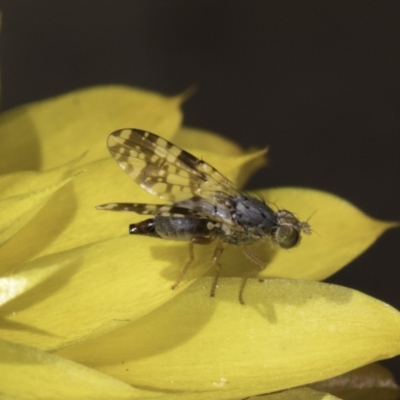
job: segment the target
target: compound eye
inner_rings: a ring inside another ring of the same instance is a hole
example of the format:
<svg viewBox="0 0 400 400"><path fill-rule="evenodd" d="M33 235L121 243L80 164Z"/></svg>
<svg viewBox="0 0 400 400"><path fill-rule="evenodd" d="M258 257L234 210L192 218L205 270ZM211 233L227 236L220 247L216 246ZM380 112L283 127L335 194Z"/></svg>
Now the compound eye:
<svg viewBox="0 0 400 400"><path fill-rule="evenodd" d="M283 248L286 249L292 248L298 244L300 239L300 235L298 231L294 228L289 226L280 226L276 231L275 235L275 239L278 245Z"/></svg>

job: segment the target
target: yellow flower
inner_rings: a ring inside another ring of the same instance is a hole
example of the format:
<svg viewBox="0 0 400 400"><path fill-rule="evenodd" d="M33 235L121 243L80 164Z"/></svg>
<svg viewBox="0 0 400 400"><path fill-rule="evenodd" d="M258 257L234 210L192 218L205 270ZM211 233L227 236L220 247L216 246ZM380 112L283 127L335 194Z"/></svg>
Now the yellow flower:
<svg viewBox="0 0 400 400"><path fill-rule="evenodd" d="M121 398L232 399L281 390L325 379L380 359L394 356L400 353L400 314L391 307L356 291L314 281L326 278L352 260L369 246L387 229L398 225L371 219L344 200L330 194L310 189L286 188L259 191L264 198L292 211L304 221L318 209L310 222L317 233L303 238L300 246L289 251L267 251L260 246L256 250L270 261L262 276L270 278L262 283L251 279L245 290L246 306L240 305L237 298L241 277L250 265L239 248L229 248L221 259L225 275L220 281L215 298L210 298L212 245L195 247L195 263L177 290L169 290L188 258L188 243L164 241L152 238L128 235L128 225L144 218L133 214L99 212L94 206L109 202L158 202L129 179L108 155L105 140L110 132L123 127L142 128L161 135L210 163L240 187L264 161L264 151L243 151L236 145L214 134L180 127L182 95L170 98L144 91L120 86L110 86L83 90L7 112L0 117L0 305L1 320L0 329L0 392L11 398Z"/></svg>

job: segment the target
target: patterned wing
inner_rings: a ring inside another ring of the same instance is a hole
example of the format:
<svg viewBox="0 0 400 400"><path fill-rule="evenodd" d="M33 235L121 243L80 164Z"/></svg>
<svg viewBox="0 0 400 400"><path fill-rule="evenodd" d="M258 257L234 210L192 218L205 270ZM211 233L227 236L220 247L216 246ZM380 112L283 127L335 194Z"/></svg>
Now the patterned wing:
<svg viewBox="0 0 400 400"><path fill-rule="evenodd" d="M184 203L164 204L129 203L110 203L96 206L96 209L103 210L125 212L131 212L143 215L154 215L177 218L184 218L188 217L195 218L204 218L230 226L230 229L237 232L242 232L244 231L243 227L234 223L231 218L225 218L219 215L212 214L206 210L201 210L190 207L190 202L182 202Z"/></svg>
<svg viewBox="0 0 400 400"><path fill-rule="evenodd" d="M109 203L97 206L96 205L96 209L103 210L115 211L124 212L133 212L138 214L147 215L156 215L174 217L184 217L189 216L202 218L200 217L204 216L194 210L177 206L174 204L157 204L135 203Z"/></svg>
<svg viewBox="0 0 400 400"><path fill-rule="evenodd" d="M120 166L133 180L150 193L168 201L175 202L193 197L203 197L215 202L228 196L236 196L238 192L233 183L226 178L210 165L155 134L137 129L123 129L111 133L108 139L107 145L112 156Z"/></svg>

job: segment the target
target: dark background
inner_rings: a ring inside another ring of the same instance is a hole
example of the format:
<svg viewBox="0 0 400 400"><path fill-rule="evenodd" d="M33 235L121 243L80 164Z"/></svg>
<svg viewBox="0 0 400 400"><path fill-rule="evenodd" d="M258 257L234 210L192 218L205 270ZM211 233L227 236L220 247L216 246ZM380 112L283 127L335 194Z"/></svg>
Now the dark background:
<svg viewBox="0 0 400 400"><path fill-rule="evenodd" d="M185 124L216 131L246 146L270 146L270 167L259 172L250 183L250 188L274 186L305 186L333 192L352 202L371 216L388 220L400 220L399 192L400 153L399 139L400 115L400 1L251 1L221 0L217 1L157 0L71 0L67 1L41 0L9 0L0 2L3 13L3 27L1 40L2 110L90 85L117 83L133 85L168 94L175 94L195 83L201 88L184 106ZM328 281L361 290L400 309L399 280L400 230L392 230L384 235L374 246ZM400 357L385 363L400 379Z"/></svg>

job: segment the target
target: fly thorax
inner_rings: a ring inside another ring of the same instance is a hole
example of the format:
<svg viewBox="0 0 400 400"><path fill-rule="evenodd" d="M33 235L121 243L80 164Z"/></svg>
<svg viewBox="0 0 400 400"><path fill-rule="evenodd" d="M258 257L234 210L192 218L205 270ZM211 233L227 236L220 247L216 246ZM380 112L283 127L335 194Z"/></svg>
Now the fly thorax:
<svg viewBox="0 0 400 400"><path fill-rule="evenodd" d="M234 207L232 211L232 218L237 224L242 226L249 232L258 237L270 236L274 225L274 211L264 203L255 198L247 197L238 197L235 201Z"/></svg>

